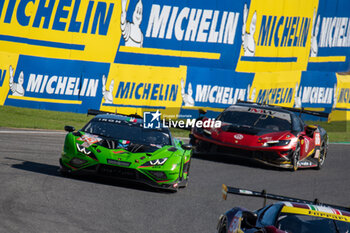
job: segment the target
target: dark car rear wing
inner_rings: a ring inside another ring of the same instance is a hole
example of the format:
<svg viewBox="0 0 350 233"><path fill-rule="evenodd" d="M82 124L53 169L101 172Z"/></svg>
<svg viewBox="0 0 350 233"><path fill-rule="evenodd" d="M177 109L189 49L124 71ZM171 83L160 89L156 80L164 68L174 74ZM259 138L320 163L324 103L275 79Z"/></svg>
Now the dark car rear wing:
<svg viewBox="0 0 350 233"><path fill-rule="evenodd" d="M130 115L125 114L115 113L104 111L92 109L88 109L87 115L94 115L94 116L102 114L106 114L119 115L123 116L132 117L136 118L143 119L143 117L137 114L128 114ZM176 128L179 129L190 131L191 129L191 127L179 127L177 124ZM165 124L166 122L165 126L166 126L170 127L169 126L166 121Z"/></svg>
<svg viewBox="0 0 350 233"><path fill-rule="evenodd" d="M327 118L329 117L329 113L321 112L316 111L306 110L303 108L293 108L285 107L274 105L265 104L252 102L239 100L238 99L237 103L256 104L256 105L265 106L279 108L284 109L289 111L298 113L303 114L301 113L311 115L319 117Z"/></svg>
<svg viewBox="0 0 350 233"><path fill-rule="evenodd" d="M227 195L228 193L233 194L245 196L261 197L264 198L264 207L266 204L267 199L270 199L279 201L298 202L296 203L308 204L321 205L330 207L347 211L350 211L350 208L330 204L322 203L317 199L313 200L315 201L306 200L290 197L273 194L267 193L266 190L262 190L261 192L244 189L233 187L229 187L224 184L222 185L222 189L223 199L225 200L227 199Z"/></svg>
<svg viewBox="0 0 350 233"><path fill-rule="evenodd" d="M94 116L102 114L106 114L119 115L124 116L137 118L142 119L142 116L141 116L137 114L125 114L115 113L104 111L92 109L88 109L87 115L94 115Z"/></svg>

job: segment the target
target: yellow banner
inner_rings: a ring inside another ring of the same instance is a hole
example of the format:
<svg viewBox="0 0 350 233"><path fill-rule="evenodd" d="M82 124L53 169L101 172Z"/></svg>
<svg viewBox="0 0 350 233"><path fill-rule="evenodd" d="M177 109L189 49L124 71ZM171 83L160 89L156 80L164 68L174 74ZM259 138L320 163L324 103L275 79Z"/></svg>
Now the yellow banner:
<svg viewBox="0 0 350 233"><path fill-rule="evenodd" d="M0 48L4 51L11 53L20 53L24 55L29 55L45 57L106 62L113 62L115 57L121 35L120 28L120 15L113 12L121 12L121 6L117 2L112 0L94 1L82 1L78 0L68 1L15 1L5 0L0 22L1 33L0 40Z"/></svg>
<svg viewBox="0 0 350 233"><path fill-rule="evenodd" d="M103 76L103 97L101 105L101 110L124 113L134 113L143 114L139 111L148 109L153 111L158 109L167 114L178 114L182 103L181 88L186 82L186 67L182 66L178 68L162 67L155 67L115 64L111 64L108 80Z"/></svg>
<svg viewBox="0 0 350 233"><path fill-rule="evenodd" d="M237 72L261 72L276 71L299 70L306 70L310 51L310 41L312 28L318 5L318 1L289 0L282 1L278 0L270 0L264 1L256 0L252 0L249 9L246 4L243 11L242 46L236 70Z"/></svg>
<svg viewBox="0 0 350 233"><path fill-rule="evenodd" d="M333 121L346 121L350 120L350 75L343 75L337 74L337 85L336 96L337 102L335 108L332 112L330 116L330 120Z"/></svg>
<svg viewBox="0 0 350 233"><path fill-rule="evenodd" d="M295 103L295 95L299 86L301 77L301 71L291 71L289 72L282 72L264 73L262 72L256 73L250 91L249 95L249 99L255 102L281 106L288 107L293 107Z"/></svg>

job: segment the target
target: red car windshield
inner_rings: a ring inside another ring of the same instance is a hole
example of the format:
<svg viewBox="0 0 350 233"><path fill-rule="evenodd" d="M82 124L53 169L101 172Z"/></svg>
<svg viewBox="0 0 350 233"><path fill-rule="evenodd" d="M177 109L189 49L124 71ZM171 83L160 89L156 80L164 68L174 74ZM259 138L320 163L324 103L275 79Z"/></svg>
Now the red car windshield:
<svg viewBox="0 0 350 233"><path fill-rule="evenodd" d="M220 121L236 125L247 126L254 128L259 128L264 129L275 132L282 131L287 131L291 130L291 123L290 118L282 118L275 115L269 114L262 114L245 111L224 111L218 118Z"/></svg>
<svg viewBox="0 0 350 233"><path fill-rule="evenodd" d="M300 215L288 213L283 213L278 217L277 225L278 229L282 230L289 233L350 233L350 223L348 222L335 220L331 219L305 215Z"/></svg>

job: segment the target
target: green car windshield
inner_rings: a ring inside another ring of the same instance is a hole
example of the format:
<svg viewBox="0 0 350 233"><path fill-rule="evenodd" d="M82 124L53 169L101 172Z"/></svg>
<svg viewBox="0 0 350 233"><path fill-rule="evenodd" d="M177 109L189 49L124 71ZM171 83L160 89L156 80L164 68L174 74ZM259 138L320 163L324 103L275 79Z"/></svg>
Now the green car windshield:
<svg viewBox="0 0 350 233"><path fill-rule="evenodd" d="M166 145L171 145L171 139L169 129L165 128L155 129L146 129L142 127L142 124L138 123L133 123L125 121L119 120L109 119L106 121L100 118L93 118L87 125L83 127L81 131L110 139L117 140L126 140L136 144L152 145L153 144L165 146Z"/></svg>
<svg viewBox="0 0 350 233"><path fill-rule="evenodd" d="M285 231L289 233L308 233L312 232L323 233L350 233L350 223L348 222L335 220L326 218L322 218L313 216L293 214L289 213L282 213L278 218L277 225L278 229Z"/></svg>

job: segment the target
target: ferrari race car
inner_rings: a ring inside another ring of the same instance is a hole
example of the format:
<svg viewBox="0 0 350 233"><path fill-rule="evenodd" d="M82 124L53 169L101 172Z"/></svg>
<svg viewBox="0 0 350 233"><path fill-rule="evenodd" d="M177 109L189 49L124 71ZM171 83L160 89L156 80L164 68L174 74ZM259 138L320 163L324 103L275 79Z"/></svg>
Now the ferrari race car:
<svg viewBox="0 0 350 233"><path fill-rule="evenodd" d="M71 126L66 126L65 129L68 133L65 139L63 151L60 160L60 174L65 175L84 171L96 173L100 175L123 179L132 180L147 184L153 187L177 191L179 187L185 187L188 181L192 146L184 144L180 140L173 138L168 128L148 129L143 127L143 119L135 115L105 114L97 110L89 110L88 114L97 115L81 129L77 131Z"/></svg>
<svg viewBox="0 0 350 233"><path fill-rule="evenodd" d="M217 128L213 127L202 128L194 127L190 135L190 143L196 147L195 153L228 154L256 160L269 165L285 168L289 168L295 171L299 168L307 168L314 167L320 169L324 163L327 154L328 144L328 136L326 132L322 127L314 125L306 125L296 112L310 114L322 117L328 117L328 114L324 113L273 106L262 105L245 102L232 105L223 111L216 119L222 122L221 127ZM211 119L202 116L198 119L204 122Z"/></svg>
<svg viewBox="0 0 350 233"><path fill-rule="evenodd" d="M280 202L265 206L257 211L252 212L240 207L236 207L226 212L224 215L220 216L217 228L218 233L278 233L350 233L350 209L338 206L334 206L326 204L320 204L316 199L314 202L271 194L266 193L265 191L259 192L231 187L223 186L223 196L225 200L227 193L250 196L261 197L265 197L265 204L267 199L279 200Z"/></svg>

